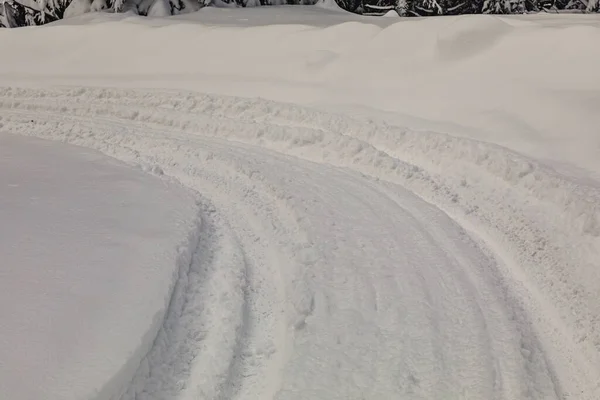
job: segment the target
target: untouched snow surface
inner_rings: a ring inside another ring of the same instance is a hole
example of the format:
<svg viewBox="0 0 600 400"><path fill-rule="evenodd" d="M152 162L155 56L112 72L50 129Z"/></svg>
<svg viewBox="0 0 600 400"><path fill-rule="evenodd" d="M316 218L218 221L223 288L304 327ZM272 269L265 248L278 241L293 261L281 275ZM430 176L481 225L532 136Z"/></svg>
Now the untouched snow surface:
<svg viewBox="0 0 600 400"><path fill-rule="evenodd" d="M95 14L64 20L46 27L21 30L5 30L0 33L0 85L57 84L173 88L297 103L375 118L397 125L458 135L498 144L547 162L571 175L600 174L600 137L597 133L600 125L600 79L598 75L600 54L600 17L596 15L564 15L548 14L521 16L466 15L453 17L396 19L361 16L313 7L284 6L241 9L204 8L199 12L166 19L147 19L125 15ZM46 46L49 36L54 46Z"/></svg>
<svg viewBox="0 0 600 400"><path fill-rule="evenodd" d="M94 151L42 140L0 133L0 317L0 391L2 399L76 399L109 398L121 391L151 346L164 317L172 289L181 271L189 267L192 252L197 241L196 222L197 207L193 197L181 188L126 166Z"/></svg>
<svg viewBox="0 0 600 400"><path fill-rule="evenodd" d="M194 260L174 288L164 322L143 362L112 377L121 396L100 392L97 399L387 399L600 399L600 112L600 23L597 16L458 17L402 20L365 18L316 7L276 7L248 10L204 9L195 14L166 19L92 14L39 28L0 31L0 54L10 54L0 65L0 131L61 141L93 149L177 181L197 193L202 219ZM106 383L91 374L81 386L98 387ZM58 387L45 398L62 398ZM28 398L24 391L12 398Z"/></svg>

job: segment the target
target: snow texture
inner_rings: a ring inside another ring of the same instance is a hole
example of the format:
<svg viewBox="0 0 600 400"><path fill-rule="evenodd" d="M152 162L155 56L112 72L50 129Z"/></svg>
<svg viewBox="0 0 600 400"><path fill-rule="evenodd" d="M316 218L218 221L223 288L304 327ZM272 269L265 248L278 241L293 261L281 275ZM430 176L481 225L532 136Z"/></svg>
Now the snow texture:
<svg viewBox="0 0 600 400"><path fill-rule="evenodd" d="M320 0L316 2L315 6L324 9L345 13L347 12L339 6L335 0Z"/></svg>
<svg viewBox="0 0 600 400"><path fill-rule="evenodd" d="M600 96L600 46L600 24L590 16L548 15L513 17L471 16L402 21L389 18L375 20L316 8L272 8L252 9L203 9L195 14L166 19L145 19L115 15L87 15L35 30L0 32L0 54L14 55L0 64L0 131L64 142L93 149L180 183L197 194L202 216L196 253L173 287L169 308L147 355L134 368L121 372L110 396L102 392L96 399L149 400L196 399L490 399L600 399L600 264ZM44 398L60 399L69 381L60 379ZM51 52L30 52L44 38L56 44ZM91 374L81 386L97 387L106 383ZM28 398L16 391L13 400ZM43 381L28 371L31 380Z"/></svg>
<svg viewBox="0 0 600 400"><path fill-rule="evenodd" d="M2 398L18 400L41 399L109 399L120 392L152 345L166 312L170 295L180 272L190 266L191 254L197 241L197 206L192 196L180 187L126 166L96 152L63 144L0 133L0 251L2 262L0 272L0 390Z"/></svg>
<svg viewBox="0 0 600 400"><path fill-rule="evenodd" d="M64 18L70 18L82 15L91 11L92 4L91 0L73 0L65 10L64 14Z"/></svg>
<svg viewBox="0 0 600 400"><path fill-rule="evenodd" d="M149 8L147 15L150 17L165 17L171 15L171 7L168 0L155 0Z"/></svg>

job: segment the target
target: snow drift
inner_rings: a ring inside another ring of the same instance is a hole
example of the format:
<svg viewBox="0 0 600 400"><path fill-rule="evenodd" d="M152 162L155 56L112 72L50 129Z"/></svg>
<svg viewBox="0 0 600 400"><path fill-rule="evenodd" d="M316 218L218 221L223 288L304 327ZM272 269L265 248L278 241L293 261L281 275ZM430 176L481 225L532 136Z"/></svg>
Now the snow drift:
<svg viewBox="0 0 600 400"><path fill-rule="evenodd" d="M0 285L0 391L3 397L13 399L105 399L118 397L151 347L162 325L176 283L189 267L197 242L197 209L193 196L174 184L165 182L90 150L1 133L0 139L0 251L2 262Z"/></svg>
<svg viewBox="0 0 600 400"><path fill-rule="evenodd" d="M415 20L373 19L299 7L291 9L269 8L242 10L207 9L175 20L150 20L119 15L88 15L40 30L5 30L1 32L0 49L4 56L0 68L0 81L7 84L43 79L56 84L81 82L114 85L180 88L243 96L259 96L273 100L300 102L318 107L343 106L357 115L373 116L393 124L466 136L504 146L551 164L565 173L583 169L592 174L600 170L596 149L600 144L597 128L600 124L598 64L600 59L600 33L598 19L592 16L554 15L513 17L469 16ZM52 49L45 45L49 34L56 45ZM570 135L576 135L574 140L565 140Z"/></svg>

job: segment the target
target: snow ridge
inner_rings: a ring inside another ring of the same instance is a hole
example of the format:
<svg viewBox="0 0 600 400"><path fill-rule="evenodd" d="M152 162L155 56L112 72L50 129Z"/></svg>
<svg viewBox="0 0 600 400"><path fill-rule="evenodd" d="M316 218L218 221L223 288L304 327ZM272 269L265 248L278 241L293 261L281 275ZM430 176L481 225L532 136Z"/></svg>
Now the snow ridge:
<svg viewBox="0 0 600 400"><path fill-rule="evenodd" d="M197 261L197 255L203 231L200 216L195 221L195 229L191 230L187 241L178 246L178 257L175 263L178 267L169 291L171 295L161 315L157 315L154 326L150 327L138 351L128 359L128 363L114 376L115 377L97 392L96 399L112 399L123 398L124 390L136 387L136 380L130 381L130 377L136 377L141 374L150 373L149 364L162 365L152 359L164 352L164 346L173 329L173 320L181 311L181 297L182 287L186 285Z"/></svg>

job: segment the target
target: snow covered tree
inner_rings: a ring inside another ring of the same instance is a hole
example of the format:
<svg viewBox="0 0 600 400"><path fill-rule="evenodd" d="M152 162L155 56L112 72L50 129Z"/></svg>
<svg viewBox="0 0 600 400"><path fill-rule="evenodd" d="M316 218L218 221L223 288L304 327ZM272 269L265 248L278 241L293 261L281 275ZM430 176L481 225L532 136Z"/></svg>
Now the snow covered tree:
<svg viewBox="0 0 600 400"><path fill-rule="evenodd" d="M395 8L400 17L404 17L409 16L409 14L412 8L412 0L398 0Z"/></svg>
<svg viewBox="0 0 600 400"><path fill-rule="evenodd" d="M527 10L527 6L524 0L485 0L482 4L481 13L486 14L509 14L522 13Z"/></svg>
<svg viewBox="0 0 600 400"><path fill-rule="evenodd" d="M414 0L412 3L412 7L409 12L409 15L425 16L471 14L478 11L472 6L479 0Z"/></svg>
<svg viewBox="0 0 600 400"><path fill-rule="evenodd" d="M3 11L3 24L7 27L16 27L38 25L54 21L63 18L66 10L71 0L6 0L0 6Z"/></svg>
<svg viewBox="0 0 600 400"><path fill-rule="evenodd" d="M598 0L555 0L555 10L575 10L583 12L598 12Z"/></svg>
<svg viewBox="0 0 600 400"><path fill-rule="evenodd" d="M476 4L476 2L471 0L446 0L442 2L446 15L452 15L471 14L477 11L472 8L472 4Z"/></svg>
<svg viewBox="0 0 600 400"><path fill-rule="evenodd" d="M43 24L67 17L72 17L91 12L131 12L144 16L165 16L193 12L205 6L232 7L245 7L288 4L314 4L319 0L0 0L0 27L18 27ZM469 14L477 13L492 14L511 14L529 11L556 10L576 10L580 12L600 12L600 0L330 0L336 2L340 7L348 11L361 14L381 15L393 9L401 16L423 16Z"/></svg>
<svg viewBox="0 0 600 400"><path fill-rule="evenodd" d="M9 27L16 27L36 25L43 22L43 18L40 16L41 12L35 8L30 7L14 1L5 1L3 5L5 16L6 25Z"/></svg>
<svg viewBox="0 0 600 400"><path fill-rule="evenodd" d="M511 14L511 9L510 0L485 0L482 7L482 14Z"/></svg>
<svg viewBox="0 0 600 400"><path fill-rule="evenodd" d="M415 0L413 3L413 8L414 6L413 13L416 15L421 16L442 15L444 14L442 6L440 3L440 0Z"/></svg>
<svg viewBox="0 0 600 400"><path fill-rule="evenodd" d="M4 8L4 0L0 0L0 28L3 28L8 27L8 23L6 19Z"/></svg>
<svg viewBox="0 0 600 400"><path fill-rule="evenodd" d="M352 12L356 12L362 4L362 0L336 0L337 4L342 8L345 10Z"/></svg>

